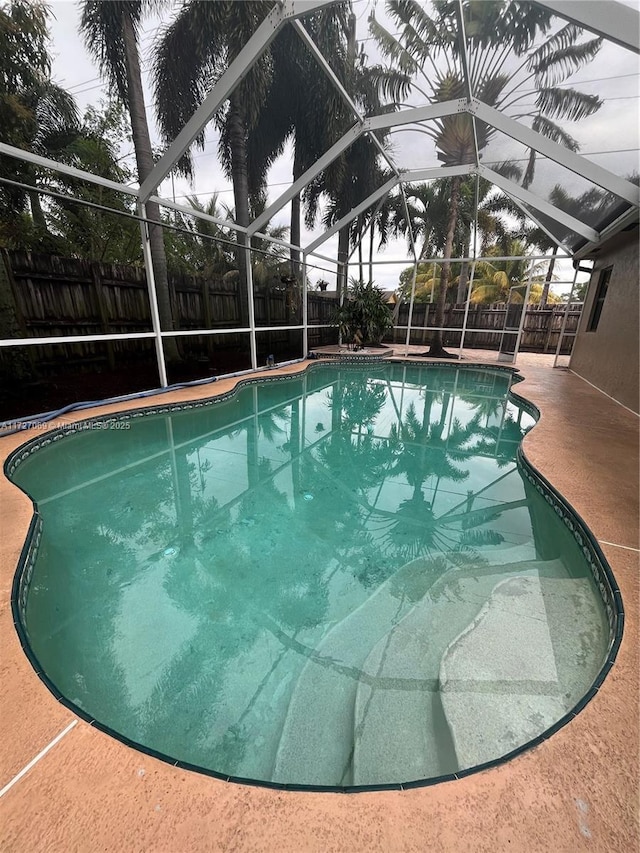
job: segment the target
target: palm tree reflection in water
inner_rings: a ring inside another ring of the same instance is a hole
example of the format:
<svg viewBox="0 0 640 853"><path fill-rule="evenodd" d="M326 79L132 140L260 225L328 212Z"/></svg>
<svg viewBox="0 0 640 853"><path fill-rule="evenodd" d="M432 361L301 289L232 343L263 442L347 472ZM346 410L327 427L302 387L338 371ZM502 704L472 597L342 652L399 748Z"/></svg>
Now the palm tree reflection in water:
<svg viewBox="0 0 640 853"><path fill-rule="evenodd" d="M518 477L513 455L525 428L512 417L514 406L505 402L509 379L503 374L436 368L423 373L421 368L387 364L366 376L356 369L319 366L304 377L241 389L234 398L204 410L138 419L129 438L110 434L110 469L100 491L114 509L106 516L87 501L88 470L65 471L65 496L44 506L46 535L61 537L48 548L65 555L68 573L84 576L73 534L77 528L100 536L105 578L118 578L105 601L104 584L83 600L83 621L74 612L76 598L57 599L56 621L63 627L37 651L45 664L64 659L71 673L88 671L84 642L75 629L90 623L108 654L99 653L100 679L86 678L86 690L60 676L57 686L111 728L171 756L232 774L268 779L282 723L299 672L308 660L334 670L338 663L318 645L334 627L365 603L388 581L397 619L426 594L447 573L483 571L482 545L502 543L502 534L490 526L520 500L505 504L481 498L494 478ZM60 567L41 567L39 583L57 589ZM154 627L139 660L139 622L153 626L160 617L164 624ZM341 667L345 677L359 679L357 665ZM474 457L482 457L486 469L479 478ZM60 524L49 524L55 507Z"/></svg>

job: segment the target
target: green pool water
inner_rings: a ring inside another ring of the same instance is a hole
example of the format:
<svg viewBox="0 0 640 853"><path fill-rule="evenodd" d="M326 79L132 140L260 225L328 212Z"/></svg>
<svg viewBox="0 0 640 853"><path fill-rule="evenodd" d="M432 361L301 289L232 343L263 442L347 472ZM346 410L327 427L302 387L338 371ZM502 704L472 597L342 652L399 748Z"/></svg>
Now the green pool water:
<svg viewBox="0 0 640 853"><path fill-rule="evenodd" d="M603 665L609 641L608 621L581 547L552 505L525 477L515 451L535 420L509 394L511 374L500 370L383 364L366 366L319 365L298 377L250 384L227 399L201 408L133 418L103 427L85 428L35 453L18 467L13 479L36 500L43 523L43 535L28 593L24 627L32 653L53 685L85 715L117 734L165 757L231 777L310 786L382 785L443 776L499 757L528 742L555 723L585 695Z"/></svg>

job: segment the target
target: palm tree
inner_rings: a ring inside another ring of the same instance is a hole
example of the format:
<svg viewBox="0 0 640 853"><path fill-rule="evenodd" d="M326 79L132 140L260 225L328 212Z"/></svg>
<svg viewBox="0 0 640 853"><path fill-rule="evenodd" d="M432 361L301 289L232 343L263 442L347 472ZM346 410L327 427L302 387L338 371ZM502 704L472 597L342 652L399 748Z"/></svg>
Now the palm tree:
<svg viewBox="0 0 640 853"><path fill-rule="evenodd" d="M483 261L476 263L476 271L471 299L472 303L490 303L508 301L510 288L521 284L524 288L531 273L534 283L532 290L538 285L540 293L543 289L539 282L542 275L543 264L533 262L527 259L527 255L531 254L531 246L519 238L508 235L484 249L485 255L498 257L513 256L510 260ZM520 301L516 293L516 301Z"/></svg>
<svg viewBox="0 0 640 853"><path fill-rule="evenodd" d="M98 63L100 70L129 112L139 180L140 185L153 170L154 163L149 131L146 115L138 49L138 39L142 15L156 5L150 0L111 0L107 3L100 0L84 0L80 28L87 47ZM146 217L156 224L149 226L150 246L156 283L158 308L161 326L164 331L171 331L174 327L168 285L167 264L159 206L152 202L146 202ZM170 363L180 358L175 338L168 338L163 341L165 356Z"/></svg>
<svg viewBox="0 0 640 853"><path fill-rule="evenodd" d="M234 268L233 247L235 240L234 233L223 225L208 219L196 218L180 211L172 211L169 217L169 222L184 231L190 232L190 235L180 234L175 240L171 232L167 235L166 246L170 267L190 273L203 273L208 276L225 273ZM186 199L187 205L195 211L222 221L229 216L225 206L220 204L218 196L215 192L205 204L195 195L189 195Z"/></svg>
<svg viewBox="0 0 640 853"><path fill-rule="evenodd" d="M342 218L389 179L390 173L381 165L379 149L369 137L360 137L320 175L307 185L303 194L306 210L306 223L310 228L314 225L322 197L329 199L321 222L328 228ZM356 40L356 16L351 12L345 30L347 41L346 51L336 72L346 90L362 115L374 115L390 111L406 94L405 75L378 65L369 65L364 50L358 48ZM379 229L381 243L386 242L393 203L390 199L388 204L384 204L342 227L338 234L337 290L339 297L347 288L349 249L354 245L366 227ZM330 143L335 142L354 122L353 114L340 99L329 122L331 132L329 137ZM379 142L385 142L388 133L376 132Z"/></svg>
<svg viewBox="0 0 640 853"><path fill-rule="evenodd" d="M547 39L553 12L540 6L511 2L478 3L466 0L463 4L467 39L473 61L470 73L470 83L476 97L490 106L507 110L517 119L530 118L534 129L557 142L574 148L578 145L553 119L579 120L594 113L601 105L600 98L558 86L596 55L601 45L601 38L579 43L583 31L569 23ZM397 37L388 31L371 15L370 28L385 56L406 71L414 90L433 103L464 97L465 91L458 33L458 4L435 2L433 16L417 4L388 0L387 9L399 33ZM424 131L433 139L439 160L446 166L470 164L476 162L476 145L480 153L486 148L496 130L481 122L474 122L469 114L463 113L439 119ZM437 304L436 325L441 327L444 319L447 281L459 210L462 177L452 178L440 290ZM447 355L442 346L442 331L434 332L429 354L434 357ZM522 105L524 85L536 89L535 105L528 109ZM532 180L535 158L532 153L526 180ZM515 56L521 63L515 71L506 65Z"/></svg>
<svg viewBox="0 0 640 853"><path fill-rule="evenodd" d="M273 4L262 0L251 2L199 2L192 0L181 7L176 18L165 30L155 52L154 67L156 106L161 130L167 142L173 140L203 100L213 83L235 58L270 10ZM248 139L254 129L268 93L272 77L272 65L269 51L265 51L230 95L227 109L219 112L214 119L220 131L219 151L223 167L233 183L236 224L245 227L250 223L250 200L258 198L263 185L264 165L250 162ZM241 283L246 281L246 260L244 248L249 245L245 234L237 232L238 251L237 260ZM247 313L247 290L241 286L239 295L242 313ZM190 175L191 163L189 155L181 161L181 169ZM204 146L204 131L196 138L196 145Z"/></svg>
<svg viewBox="0 0 640 853"><path fill-rule="evenodd" d="M282 153L286 140L292 140L294 149L292 177L294 182L336 141L348 119L345 105L336 88L319 68L316 60L292 27L285 27L274 40L270 48L273 65L271 82L264 106L257 117L254 131L248 137L249 163L266 174L267 167ZM347 4L338 4L305 17L304 22L305 29L340 79L346 80L347 47L346 36L349 31ZM291 201L290 241L297 246L301 244L301 199L299 193ZM299 272L299 251L291 249L291 272L295 277Z"/></svg>

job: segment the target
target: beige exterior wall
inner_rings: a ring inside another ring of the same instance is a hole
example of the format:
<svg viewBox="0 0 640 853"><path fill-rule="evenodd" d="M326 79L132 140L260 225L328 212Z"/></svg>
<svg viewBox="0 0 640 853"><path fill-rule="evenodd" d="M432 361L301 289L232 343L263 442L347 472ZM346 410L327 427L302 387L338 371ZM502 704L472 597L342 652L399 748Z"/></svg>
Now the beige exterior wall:
<svg viewBox="0 0 640 853"><path fill-rule="evenodd" d="M640 413L639 338L639 253L637 229L630 235L626 236L609 249L604 249L596 261L570 363L571 370L635 412ZM612 270L607 293L596 331L586 331L591 317L601 271L611 266Z"/></svg>

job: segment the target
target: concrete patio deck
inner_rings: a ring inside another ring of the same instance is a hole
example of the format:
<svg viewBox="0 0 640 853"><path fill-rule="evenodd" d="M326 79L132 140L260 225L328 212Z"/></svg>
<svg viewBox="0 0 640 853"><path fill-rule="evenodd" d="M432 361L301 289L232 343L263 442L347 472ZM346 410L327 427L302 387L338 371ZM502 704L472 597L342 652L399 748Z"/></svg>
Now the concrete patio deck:
<svg viewBox="0 0 640 853"><path fill-rule="evenodd" d="M184 851L271 851L298 853L309 851L528 851L629 851L639 849L639 736L638 418L569 371L551 368L553 357L522 354L516 363L525 379L515 391L539 407L543 416L523 442L526 455L576 509L596 536L620 585L626 614L625 632L615 665L596 696L576 718L540 746L499 767L452 782L401 792L338 794L284 792L233 784L178 769L135 751L77 719L49 693L26 660L13 625L10 598L12 580L31 517L31 502L3 476L0 482L0 649L1 696L0 791L0 849L6 853L67 853L74 851L177 853ZM207 397L230 389L237 380L226 380L161 396L163 402ZM32 430L0 439L2 459L37 432ZM495 362L495 354L465 351L465 361ZM56 424L87 418L90 411L62 416ZM95 409L99 414L134 407L120 404ZM306 363L281 369L289 374L305 369ZM134 405L152 406L157 398L149 398Z"/></svg>

